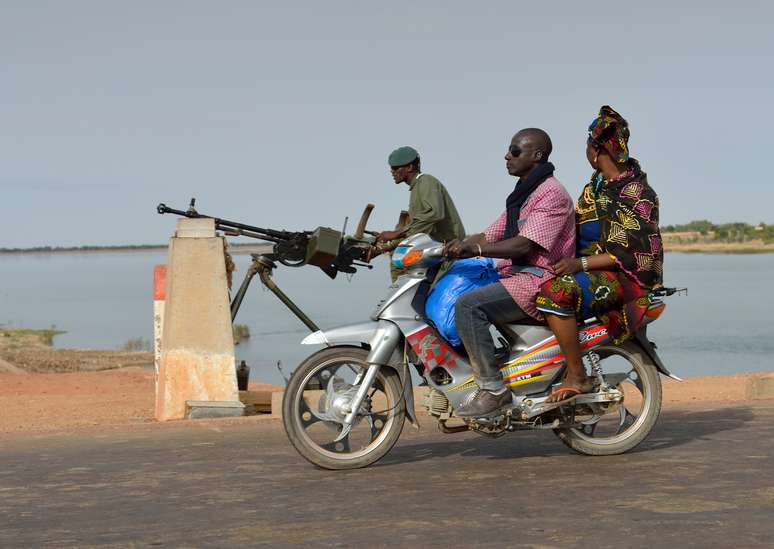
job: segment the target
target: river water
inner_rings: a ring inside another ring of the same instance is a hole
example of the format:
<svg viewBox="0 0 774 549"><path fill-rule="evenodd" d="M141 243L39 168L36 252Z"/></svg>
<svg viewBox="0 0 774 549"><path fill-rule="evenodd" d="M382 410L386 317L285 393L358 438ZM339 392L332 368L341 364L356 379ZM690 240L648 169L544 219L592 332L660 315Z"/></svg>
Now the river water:
<svg viewBox="0 0 774 549"><path fill-rule="evenodd" d="M774 282L774 254L746 255L716 255L667 253L665 264L665 285L689 287L688 295L667 298L667 310L649 329L649 337L656 342L664 363L679 377L774 370L774 324L770 318L774 307L774 294L766 289ZM134 337L152 341L152 266L166 262L166 252L137 252L0 256L0 324L12 327L49 328L53 326L67 332L54 340L57 347L117 349ZM386 291L389 279L386 260L380 257L371 271L362 270L349 279L343 275L332 281L315 267L292 268L278 267L274 280L322 328L366 320L375 303ZM251 381L283 383L276 366L279 360L288 373L313 349L298 344L309 331L269 292L255 279L235 322L249 326L252 338L236 347L237 358L251 366ZM239 283L249 264L249 256L236 256L235 288Z"/></svg>

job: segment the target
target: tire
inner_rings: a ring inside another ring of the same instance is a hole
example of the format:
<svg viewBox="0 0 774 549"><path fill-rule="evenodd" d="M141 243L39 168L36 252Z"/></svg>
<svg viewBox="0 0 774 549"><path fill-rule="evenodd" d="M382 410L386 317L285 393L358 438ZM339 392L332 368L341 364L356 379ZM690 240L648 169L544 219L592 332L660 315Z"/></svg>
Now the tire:
<svg viewBox="0 0 774 549"><path fill-rule="evenodd" d="M595 456L614 455L625 453L636 447L648 436L655 424L660 413L662 398L662 388L658 370L649 357L634 342L626 342L620 346L605 346L595 350L600 357L604 374L605 359L617 356L628 362L636 373L642 386L641 390L643 409L634 422L620 434L608 437L596 437L581 430L576 428L554 429L555 433L564 444L578 453ZM622 406L626 405L625 397Z"/></svg>
<svg viewBox="0 0 774 549"><path fill-rule="evenodd" d="M387 454L397 441L403 429L406 412L400 377L394 369L386 366L380 368L373 386L378 387L383 391L387 403L383 428L366 449L351 453L331 451L323 448L308 436L302 417L302 400L310 382L317 373L339 364L351 364L361 368L367 368L368 351L359 347L345 346L335 346L317 352L305 359L293 373L285 390L283 402L283 424L289 440L300 455L313 464L324 469L337 470L355 469L365 467L377 461Z"/></svg>

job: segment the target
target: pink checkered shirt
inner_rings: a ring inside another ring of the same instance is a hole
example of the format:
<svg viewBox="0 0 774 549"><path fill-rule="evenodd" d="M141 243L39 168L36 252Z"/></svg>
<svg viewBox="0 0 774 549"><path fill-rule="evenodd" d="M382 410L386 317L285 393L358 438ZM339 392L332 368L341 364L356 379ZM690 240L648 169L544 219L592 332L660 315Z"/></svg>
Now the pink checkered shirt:
<svg viewBox="0 0 774 549"><path fill-rule="evenodd" d="M535 299L541 284L555 276L551 268L561 257L575 257L576 238L574 202L564 187L555 177L549 177L529 197L520 210L519 235L524 237L538 244L540 248L519 262L519 266L532 266L543 270L542 275L528 272L513 272L511 259L504 259L498 263L497 268L500 273L500 281L519 306L530 316L540 319L542 315L535 309ZM491 243L503 240L506 226L507 213L503 212L484 232L487 242Z"/></svg>

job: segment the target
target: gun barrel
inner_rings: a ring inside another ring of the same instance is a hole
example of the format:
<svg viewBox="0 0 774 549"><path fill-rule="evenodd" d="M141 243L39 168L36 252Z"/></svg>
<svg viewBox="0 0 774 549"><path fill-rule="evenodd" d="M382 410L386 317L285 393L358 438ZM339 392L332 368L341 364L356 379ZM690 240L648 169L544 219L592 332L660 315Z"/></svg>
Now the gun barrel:
<svg viewBox="0 0 774 549"><path fill-rule="evenodd" d="M157 207L157 212L162 215L168 213L191 218L209 218L215 221L216 228L223 230L236 230L245 236L274 242L285 241L293 239L304 233L297 233L285 231L278 231L270 229L266 229L250 225L198 213L192 208L187 211L178 210L161 203Z"/></svg>

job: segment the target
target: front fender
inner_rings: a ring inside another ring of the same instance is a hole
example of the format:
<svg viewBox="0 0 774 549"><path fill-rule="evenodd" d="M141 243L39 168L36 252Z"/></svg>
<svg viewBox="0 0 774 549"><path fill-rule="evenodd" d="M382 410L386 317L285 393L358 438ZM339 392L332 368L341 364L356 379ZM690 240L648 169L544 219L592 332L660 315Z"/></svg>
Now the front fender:
<svg viewBox="0 0 774 549"><path fill-rule="evenodd" d="M319 330L305 337L301 343L308 345L323 345L330 346L344 344L369 344L380 323L376 321L371 321L362 323L337 327L327 330Z"/></svg>

